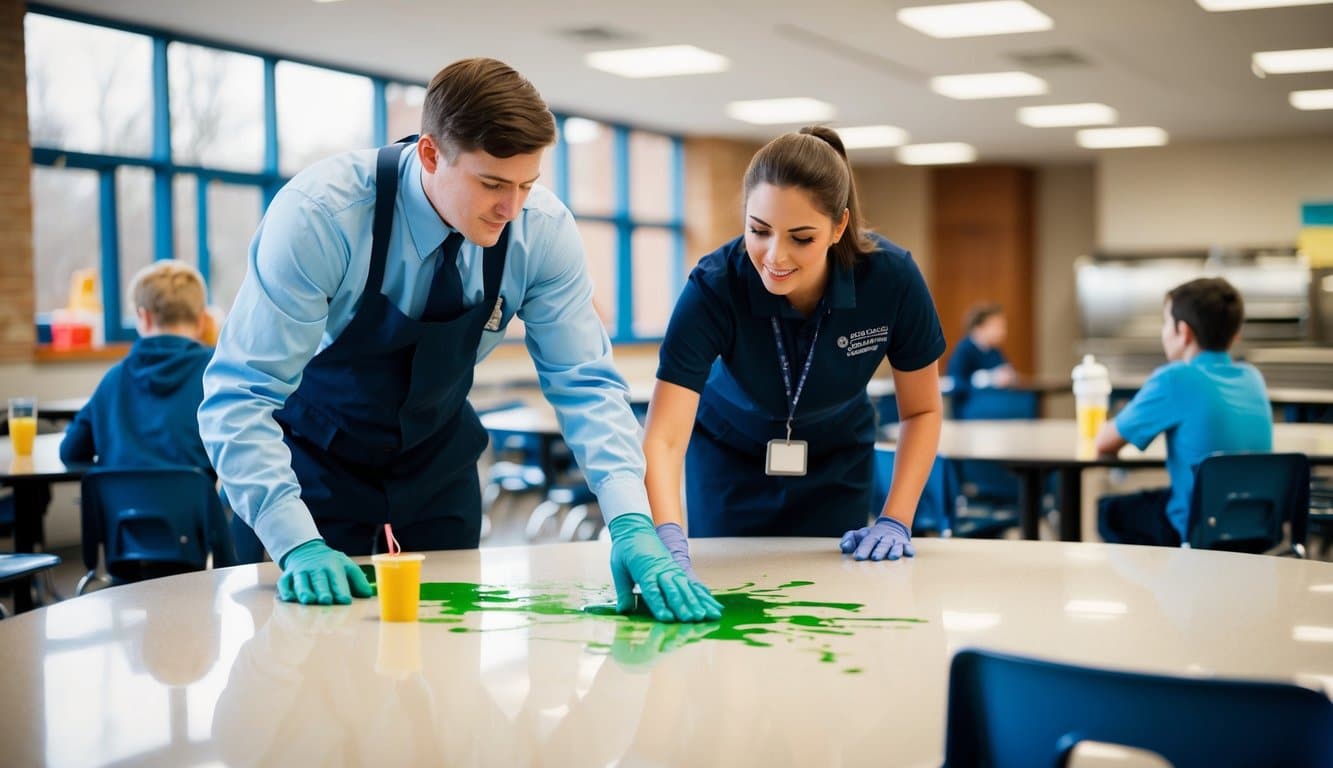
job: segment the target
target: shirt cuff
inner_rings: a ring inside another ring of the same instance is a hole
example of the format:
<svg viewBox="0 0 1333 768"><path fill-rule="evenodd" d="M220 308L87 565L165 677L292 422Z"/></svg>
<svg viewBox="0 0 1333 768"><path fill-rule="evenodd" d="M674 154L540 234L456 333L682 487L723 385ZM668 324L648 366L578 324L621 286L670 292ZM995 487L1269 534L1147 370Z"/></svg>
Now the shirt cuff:
<svg viewBox="0 0 1333 768"><path fill-rule="evenodd" d="M606 479L595 491L604 518L607 523L616 518L626 514L640 514L651 517L649 505L643 478L623 475Z"/></svg>
<svg viewBox="0 0 1333 768"><path fill-rule="evenodd" d="M265 547L275 563L280 563L287 553L296 547L310 540L322 538L310 512L299 499L292 499L265 510L255 521L254 529L256 534Z"/></svg>

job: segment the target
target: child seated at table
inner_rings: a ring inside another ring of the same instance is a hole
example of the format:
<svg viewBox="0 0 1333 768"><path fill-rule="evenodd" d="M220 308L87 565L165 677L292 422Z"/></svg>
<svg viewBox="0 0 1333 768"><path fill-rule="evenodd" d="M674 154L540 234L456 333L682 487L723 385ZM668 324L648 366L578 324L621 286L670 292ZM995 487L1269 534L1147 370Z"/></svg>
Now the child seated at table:
<svg viewBox="0 0 1333 768"><path fill-rule="evenodd" d="M1116 453L1128 442L1142 449L1165 431L1170 488L1100 498L1098 528L1104 541L1119 543L1178 546L1186 539L1195 468L1206 456L1218 452L1271 452L1273 432L1271 407L1262 375L1251 365L1234 362L1228 351L1238 336L1245 312L1240 293L1223 278L1198 278L1171 289L1164 300L1161 342L1169 363L1156 369L1131 401L1099 431L1095 442L1098 452Z"/></svg>
<svg viewBox="0 0 1333 768"><path fill-rule="evenodd" d="M167 260L153 263L135 275L131 291L139 337L124 360L109 368L89 401L74 417L60 446L60 458L67 463L95 462L98 467L135 468L185 465L199 468L216 477L200 438L196 413L203 397L202 376L214 350L199 341L206 329L205 286L199 271L181 261ZM230 541L214 540L214 563L232 562Z"/></svg>

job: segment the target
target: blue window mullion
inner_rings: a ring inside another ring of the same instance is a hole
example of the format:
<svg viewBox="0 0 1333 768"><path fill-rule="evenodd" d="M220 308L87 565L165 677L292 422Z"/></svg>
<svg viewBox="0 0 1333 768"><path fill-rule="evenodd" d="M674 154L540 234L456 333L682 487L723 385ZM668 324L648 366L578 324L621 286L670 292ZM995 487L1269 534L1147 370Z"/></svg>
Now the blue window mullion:
<svg viewBox="0 0 1333 768"><path fill-rule="evenodd" d="M172 157L170 129L168 61L168 40L157 36L153 41L152 69L153 81L153 131L152 156L157 163L154 169L154 259L171 259L174 253L173 222L172 172L170 168Z"/></svg>
<svg viewBox="0 0 1333 768"><path fill-rule="evenodd" d="M559 127L554 158L555 184L553 190L558 198L568 206L570 205L569 149L564 134L564 117L559 119Z"/></svg>
<svg viewBox="0 0 1333 768"><path fill-rule="evenodd" d="M199 174L196 178L196 251L198 255L198 268L204 282L207 302L212 304L213 294L211 278L211 255L208 248L208 186L211 182L210 178Z"/></svg>
<svg viewBox="0 0 1333 768"><path fill-rule="evenodd" d="M615 338L623 340L633 338L633 294L632 241L633 227L630 221L630 194L629 129L617 125L614 129L613 156L615 206L614 213L617 220L617 268L616 272L617 304Z"/></svg>
<svg viewBox="0 0 1333 768"><path fill-rule="evenodd" d="M372 78L373 93L372 98L372 138L373 146L383 146L387 144L388 122L386 81L381 78Z"/></svg>
<svg viewBox="0 0 1333 768"><path fill-rule="evenodd" d="M671 289L673 297L678 297L684 288L685 272L685 252L683 231L684 191L684 160L683 143L679 137L672 137L671 142L671 199L672 235L673 247L672 251L673 267L671 271Z"/></svg>
<svg viewBox="0 0 1333 768"><path fill-rule="evenodd" d="M121 315L118 223L117 210L117 198L115 168L99 171L99 217L101 248L101 261L100 268L102 292L104 334L106 342L131 340L134 336L123 328Z"/></svg>
<svg viewBox="0 0 1333 768"><path fill-rule="evenodd" d="M279 179L279 146L276 98L276 70L277 60L272 57L264 57L264 118L265 146L263 172L272 179ZM261 213L265 211L283 182L279 180L272 180L264 186Z"/></svg>

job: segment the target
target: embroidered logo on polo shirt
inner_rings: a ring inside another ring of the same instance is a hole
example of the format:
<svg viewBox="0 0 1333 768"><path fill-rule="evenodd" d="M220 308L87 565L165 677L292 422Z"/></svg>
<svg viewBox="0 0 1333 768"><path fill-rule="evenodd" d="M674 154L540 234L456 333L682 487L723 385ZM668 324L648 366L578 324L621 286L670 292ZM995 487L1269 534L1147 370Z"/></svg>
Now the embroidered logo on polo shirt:
<svg viewBox="0 0 1333 768"><path fill-rule="evenodd" d="M838 337L838 347L845 350L848 357L852 357L877 351L888 341L888 326L884 325L856 331L844 337Z"/></svg>

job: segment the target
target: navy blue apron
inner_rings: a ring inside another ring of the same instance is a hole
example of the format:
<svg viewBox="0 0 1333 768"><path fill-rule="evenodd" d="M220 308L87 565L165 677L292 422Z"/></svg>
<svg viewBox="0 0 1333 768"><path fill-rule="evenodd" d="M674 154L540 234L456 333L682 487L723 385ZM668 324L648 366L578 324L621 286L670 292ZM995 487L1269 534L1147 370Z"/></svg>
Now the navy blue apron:
<svg viewBox="0 0 1333 768"><path fill-rule="evenodd" d="M767 441L786 437L786 417L773 417L754 404L722 360L717 362L702 396L685 461L686 503L690 537L745 536L842 536L848 529L863 527L872 511L874 464L874 412L865 396L809 418L797 413L792 438L808 441L807 472L804 476L768 476L765 471Z"/></svg>
<svg viewBox="0 0 1333 768"><path fill-rule="evenodd" d="M510 235L507 224L496 244L484 251L484 301L445 320L417 320L406 315L381 293L396 197L402 143L380 148L377 163L377 192L370 267L359 308L338 337L308 363L300 385L274 417L282 427L304 500L328 544L351 555L369 554L378 527L391 522L405 549L476 548L480 533L480 492L476 463L487 443L487 434L468 400L479 342L498 295Z"/></svg>

